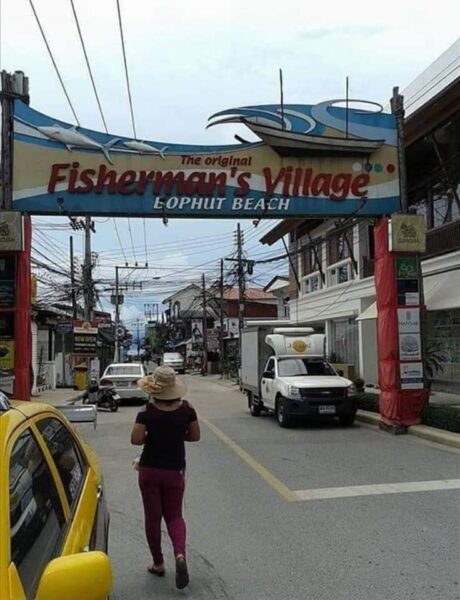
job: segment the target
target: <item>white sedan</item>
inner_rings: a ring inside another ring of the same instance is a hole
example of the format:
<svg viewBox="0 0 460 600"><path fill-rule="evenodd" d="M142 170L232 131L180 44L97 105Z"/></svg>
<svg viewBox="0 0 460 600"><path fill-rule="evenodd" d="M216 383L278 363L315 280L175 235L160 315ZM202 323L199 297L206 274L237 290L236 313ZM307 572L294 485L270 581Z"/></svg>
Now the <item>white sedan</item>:
<svg viewBox="0 0 460 600"><path fill-rule="evenodd" d="M142 377L146 376L146 371L143 363L111 363L106 369L99 383L100 387L110 383L114 385L116 391L122 399L129 399L141 401L145 401L148 397L137 385L137 381Z"/></svg>

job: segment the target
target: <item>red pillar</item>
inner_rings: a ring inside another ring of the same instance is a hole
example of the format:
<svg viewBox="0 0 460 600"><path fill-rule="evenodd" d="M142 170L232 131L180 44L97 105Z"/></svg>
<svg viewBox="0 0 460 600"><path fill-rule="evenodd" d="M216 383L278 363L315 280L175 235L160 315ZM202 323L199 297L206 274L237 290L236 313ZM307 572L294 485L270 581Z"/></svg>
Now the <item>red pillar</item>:
<svg viewBox="0 0 460 600"><path fill-rule="evenodd" d="M422 410L426 405L429 395L428 389L401 389L400 374L399 342L398 323L398 296L395 263L395 253L390 252L389 245L388 218L382 218L374 229L375 251L375 280L377 311L377 336L379 371L380 403L380 413L383 424L392 427L404 427L420 423ZM427 308L423 305L419 305L422 314Z"/></svg>
<svg viewBox="0 0 460 600"><path fill-rule="evenodd" d="M13 398L20 400L30 400L31 382L32 337L31 328L31 221L30 216L24 215L24 251L17 253L16 278L16 297L15 320L15 361L14 370L15 376Z"/></svg>

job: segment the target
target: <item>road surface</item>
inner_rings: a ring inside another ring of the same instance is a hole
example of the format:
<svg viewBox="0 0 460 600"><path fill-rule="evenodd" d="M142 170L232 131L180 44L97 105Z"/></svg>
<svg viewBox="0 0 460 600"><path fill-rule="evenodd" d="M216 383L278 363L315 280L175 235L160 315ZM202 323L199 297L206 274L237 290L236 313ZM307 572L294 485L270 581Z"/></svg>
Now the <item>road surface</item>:
<svg viewBox="0 0 460 600"><path fill-rule="evenodd" d="M243 397L236 389L199 376L186 376L190 399L202 419L202 442L188 445L188 478L184 510L188 525L188 557L191 575L191 586L183 592L175 590L171 547L165 535L165 555L170 566L166 579L156 579L145 571L151 561L143 533L143 515L135 470L130 465L138 450L129 444L130 427L139 408L123 406L118 413L100 413L96 432L85 426L84 435L97 450L103 466L111 519L110 550L116 575L112 600L160 600L185 597L199 600L459 600L459 524L460 452L408 436L395 437L363 424L344 430L334 423L303 425L291 430L281 430L271 416L250 417Z"/></svg>

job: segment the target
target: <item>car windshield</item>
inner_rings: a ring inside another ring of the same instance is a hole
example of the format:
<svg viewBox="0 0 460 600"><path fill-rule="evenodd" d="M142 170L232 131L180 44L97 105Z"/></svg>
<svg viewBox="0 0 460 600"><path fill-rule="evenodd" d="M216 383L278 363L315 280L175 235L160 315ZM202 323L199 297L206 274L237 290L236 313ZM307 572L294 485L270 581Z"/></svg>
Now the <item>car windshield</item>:
<svg viewBox="0 0 460 600"><path fill-rule="evenodd" d="M127 364L129 365L109 366L105 374L106 375L137 375L135 376L143 375L142 368L140 365L131 365Z"/></svg>
<svg viewBox="0 0 460 600"><path fill-rule="evenodd" d="M311 376L325 376L323 375L333 376L337 375L330 365L325 361L321 359L295 358L286 358L278 360L278 366L279 376L284 377L290 377L310 375Z"/></svg>

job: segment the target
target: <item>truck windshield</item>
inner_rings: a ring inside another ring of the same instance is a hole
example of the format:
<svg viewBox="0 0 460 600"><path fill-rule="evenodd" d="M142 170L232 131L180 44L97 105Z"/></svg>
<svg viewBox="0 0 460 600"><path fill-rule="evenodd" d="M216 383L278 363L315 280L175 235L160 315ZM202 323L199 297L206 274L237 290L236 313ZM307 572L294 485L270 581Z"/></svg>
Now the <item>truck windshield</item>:
<svg viewBox="0 0 460 600"><path fill-rule="evenodd" d="M295 358L286 358L282 359L279 359L278 364L279 377L290 377L310 375L311 376L325 376L323 375L333 376L337 375L330 365L325 361L321 359Z"/></svg>

